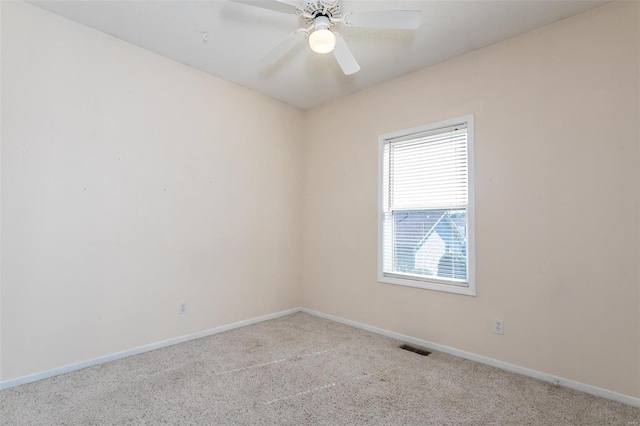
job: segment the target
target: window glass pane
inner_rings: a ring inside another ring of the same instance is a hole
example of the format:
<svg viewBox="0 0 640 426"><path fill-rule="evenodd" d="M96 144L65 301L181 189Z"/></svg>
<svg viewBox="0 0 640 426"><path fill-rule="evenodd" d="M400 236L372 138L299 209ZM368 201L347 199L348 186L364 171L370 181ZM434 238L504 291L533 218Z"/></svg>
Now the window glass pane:
<svg viewBox="0 0 640 426"><path fill-rule="evenodd" d="M392 244L393 262L385 262L386 267L392 266L386 272L412 274L433 277L446 278L465 281L467 277L467 268L466 264L467 254L467 223L466 210L425 210L423 211L397 211L392 213L390 219L393 228Z"/></svg>

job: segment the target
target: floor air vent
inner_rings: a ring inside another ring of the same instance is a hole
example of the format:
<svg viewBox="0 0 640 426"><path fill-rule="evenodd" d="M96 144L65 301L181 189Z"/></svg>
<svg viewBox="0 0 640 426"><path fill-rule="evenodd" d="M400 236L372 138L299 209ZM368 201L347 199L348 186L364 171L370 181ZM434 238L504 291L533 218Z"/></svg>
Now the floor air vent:
<svg viewBox="0 0 640 426"><path fill-rule="evenodd" d="M406 344L404 344L398 347L401 349L406 350L423 356L427 356L432 353L431 352L423 348Z"/></svg>

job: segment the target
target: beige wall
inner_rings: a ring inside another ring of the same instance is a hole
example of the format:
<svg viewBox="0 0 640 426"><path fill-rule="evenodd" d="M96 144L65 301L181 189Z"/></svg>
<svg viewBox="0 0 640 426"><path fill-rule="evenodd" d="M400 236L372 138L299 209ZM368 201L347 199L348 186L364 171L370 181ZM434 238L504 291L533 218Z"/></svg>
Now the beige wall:
<svg viewBox="0 0 640 426"><path fill-rule="evenodd" d="M612 4L316 108L306 116L303 306L324 312L639 398L640 392L639 159L639 47L638 2ZM477 298L378 283L376 277L377 217L377 135L473 113L475 117ZM504 319L505 335L492 334L492 319Z"/></svg>
<svg viewBox="0 0 640 426"><path fill-rule="evenodd" d="M302 112L295 109L23 3L3 2L2 9L2 330L1 381L242 320L299 306L301 247L301 160ZM178 316L178 304L187 301L188 314Z"/></svg>

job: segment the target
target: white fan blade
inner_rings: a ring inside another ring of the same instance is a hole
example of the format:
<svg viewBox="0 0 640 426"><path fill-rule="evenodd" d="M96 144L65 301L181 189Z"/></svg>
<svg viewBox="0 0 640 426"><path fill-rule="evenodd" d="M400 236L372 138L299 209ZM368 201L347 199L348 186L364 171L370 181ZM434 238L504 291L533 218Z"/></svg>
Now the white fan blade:
<svg viewBox="0 0 640 426"><path fill-rule="evenodd" d="M302 9L298 5L278 0L231 0L235 2L278 12L286 14L296 15L302 13Z"/></svg>
<svg viewBox="0 0 640 426"><path fill-rule="evenodd" d="M387 11L356 11L345 14L344 21L348 26L399 29L417 29L421 23L422 13L418 10L391 10Z"/></svg>
<svg viewBox="0 0 640 426"><path fill-rule="evenodd" d="M339 33L335 33L337 40L335 48L333 52L336 60L342 69L345 75L350 75L355 73L359 71L360 67L358 63L342 37Z"/></svg>
<svg viewBox="0 0 640 426"><path fill-rule="evenodd" d="M284 39L275 47L262 58L261 57L260 62L266 65L270 65L274 63L283 56L297 44L301 41L307 37L307 32L300 30L296 30Z"/></svg>

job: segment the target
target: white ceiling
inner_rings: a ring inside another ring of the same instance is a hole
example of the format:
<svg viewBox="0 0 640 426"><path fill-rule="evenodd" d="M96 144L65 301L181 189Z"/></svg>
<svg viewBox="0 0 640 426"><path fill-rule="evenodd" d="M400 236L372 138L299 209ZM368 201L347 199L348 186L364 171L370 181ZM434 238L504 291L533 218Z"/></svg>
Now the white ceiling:
<svg viewBox="0 0 640 426"><path fill-rule="evenodd" d="M602 4L607 1L553 0L501 1L343 1L343 12L356 10L419 9L423 15L422 25L417 31L350 28L343 25L341 32L362 68L358 73L350 76L344 75L331 54L322 55L311 52L306 43L301 43L274 65L266 67L258 62L261 57L296 28L304 26L301 18L227 1L30 1L34 5L198 69L254 90L297 107L308 109L337 98L466 53L579 13ZM209 32L209 42L203 42L202 32Z"/></svg>

